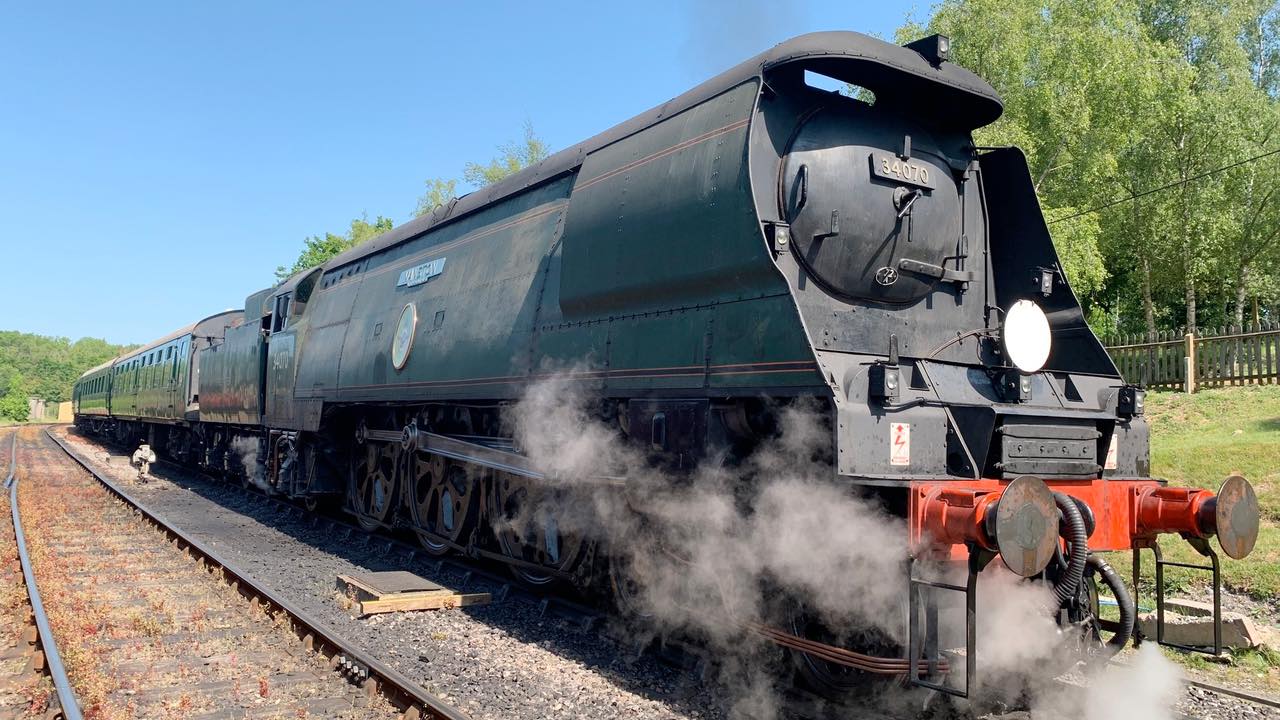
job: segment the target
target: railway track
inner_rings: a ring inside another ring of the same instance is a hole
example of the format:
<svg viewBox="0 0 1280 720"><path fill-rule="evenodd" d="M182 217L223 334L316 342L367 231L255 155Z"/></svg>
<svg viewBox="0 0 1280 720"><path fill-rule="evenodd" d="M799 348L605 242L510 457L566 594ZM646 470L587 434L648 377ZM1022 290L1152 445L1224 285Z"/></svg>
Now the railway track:
<svg viewBox="0 0 1280 720"><path fill-rule="evenodd" d="M33 429L15 432L13 460L17 465L14 514L23 523L36 585L45 595L32 594L35 615L46 615L66 662L56 656L51 634L41 633L48 668L56 680L60 667L70 679L62 704L63 716L75 720L80 708L105 717L252 717L437 718L460 720L466 716L302 613L135 499L44 432Z"/></svg>
<svg viewBox="0 0 1280 720"><path fill-rule="evenodd" d="M54 686L57 705L49 708L51 712L68 720L80 720L81 712L67 674L34 574L34 569L19 508L17 466L17 443L20 430L15 430L11 436L8 470L4 485L9 492L8 496L12 531L24 586L26 590L30 622L35 628L34 638L29 631L26 637L32 646L32 661L28 667L30 671L46 671ZM33 704L44 704L33 698Z"/></svg>
<svg viewBox="0 0 1280 720"><path fill-rule="evenodd" d="M588 628L604 621L604 614L594 608L564 598L552 591L540 590L512 583L499 569L490 569L475 559L450 556L431 561L437 572L445 565L477 577L482 577L500 586L500 597L517 597L538 604L542 612L568 619ZM281 514L299 514L305 511L296 503L267 493L254 485L244 486L232 484L213 476L204 475L209 481L223 484L228 488L272 505ZM1186 685L1244 701L1260 708L1280 710L1280 700L1197 680L1187 680ZM790 694L791 709L798 718L833 717L827 702L798 688ZM702 661L698 655L677 644L663 644L648 648L669 664L692 671ZM421 551L414 543L377 532L378 540L389 555L394 551L412 561ZM349 535L374 536L356 524L330 514L322 521ZM181 473L193 473L190 468L162 459L161 463ZM1180 720L1200 720L1199 716L1177 713ZM768 635L770 628L753 627L751 631Z"/></svg>
<svg viewBox="0 0 1280 720"><path fill-rule="evenodd" d="M23 563L13 525L13 514L10 510L11 485L14 474L16 430L0 431L0 512L0 718L23 712L41 714L47 711L56 712L55 690L46 672L46 661L24 578Z"/></svg>

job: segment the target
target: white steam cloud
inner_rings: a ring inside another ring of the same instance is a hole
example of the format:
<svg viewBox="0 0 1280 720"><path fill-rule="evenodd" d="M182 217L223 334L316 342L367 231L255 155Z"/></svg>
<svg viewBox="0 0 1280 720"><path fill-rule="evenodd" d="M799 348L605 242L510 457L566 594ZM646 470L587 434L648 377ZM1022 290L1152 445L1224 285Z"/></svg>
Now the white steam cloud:
<svg viewBox="0 0 1280 720"><path fill-rule="evenodd" d="M702 638L717 655L722 681L734 691L734 715L765 718L776 715L775 674L762 670L772 650L746 633L746 622L778 622L782 596L802 601L806 612L837 626L852 622L878 629L893 639L903 636L906 544L905 526L873 503L832 482L829 465L819 460L831 437L817 408L796 405L779 409L780 433L746 459L728 468L722 456L706 458L691 474L675 476L652 468L642 452L627 442L618 426L601 421L593 411L593 399L582 394L575 382L559 377L533 385L508 416L519 447L542 471L574 488L576 503L555 517L560 531L602 539L632 577L638 626L626 629L634 636L662 637L683 633ZM626 489L597 482L603 476L626 476ZM531 511L514 523L537 522L539 513Z"/></svg>
<svg viewBox="0 0 1280 720"><path fill-rule="evenodd" d="M269 490L265 480L262 466L259 460L259 441L252 437L240 436L232 439L229 444L229 448L239 462L246 477L256 486L263 490Z"/></svg>
<svg viewBox="0 0 1280 720"><path fill-rule="evenodd" d="M834 477L829 460L830 432L820 405L801 402L775 408L779 426L776 437L762 439L753 454L730 465L726 453L706 457L691 473L671 474L652 467L643 451L628 441L620 425L571 379L560 376L533 385L506 417L519 449L569 493L543 503L531 502L512 523L521 531L544 525L553 507L559 532L604 540L610 556L628 570L634 614L626 631L631 637L658 638L687 635L700 639L718 658L721 682L734 694L731 715L756 718L775 718L780 699L775 684L790 679L776 664L779 653L744 630L746 623L761 622L782 627L796 608L830 628L862 628L905 646L907 532L903 521ZM1139 720L1163 718L1179 682L1157 656L1143 655L1142 692L1114 692L1132 682L1104 676L1087 695L1062 693L1052 681L1075 663L1075 641L1059 630L1049 609L1054 603L1050 588L1018 579L995 561L980 575L978 629L979 673L984 700L1041 696L1039 716ZM960 593L941 593L943 648L964 648L964 607ZM843 643L855 650L876 653L863 636ZM959 658L951 683L963 684L963 658ZM1115 708L1139 704L1146 710L1115 714ZM625 477L624 488L608 479Z"/></svg>
<svg viewBox="0 0 1280 720"><path fill-rule="evenodd" d="M676 477L650 467L642 453L626 441L619 431L592 416L590 399L580 394L573 383L560 377L534 385L512 412L517 443L539 469L580 489L601 488L587 494L592 502L556 519L560 528L607 539L613 553L630 562L645 610L674 626L707 629L703 615L729 616L736 623L763 619L767 591L780 588L804 598L811 609L841 620L853 617L899 633L906 550L902 521L830 480L830 466L818 461L822 448L829 444L829 433L815 407L782 407L779 436L733 468L723 466L723 457L708 458L691 475ZM625 475L626 492L591 481L603 475ZM653 563L654 554L666 557L664 562Z"/></svg>

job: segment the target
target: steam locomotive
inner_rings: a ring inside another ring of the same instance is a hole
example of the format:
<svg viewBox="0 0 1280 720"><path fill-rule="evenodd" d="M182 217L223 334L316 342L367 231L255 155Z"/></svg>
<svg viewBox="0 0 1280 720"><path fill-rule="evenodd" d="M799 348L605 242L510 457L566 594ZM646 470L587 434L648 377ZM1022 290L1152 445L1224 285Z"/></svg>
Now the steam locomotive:
<svg viewBox="0 0 1280 720"><path fill-rule="evenodd" d="M1179 533L1210 561L1216 594L1218 562L1210 537L1233 559L1250 553L1258 531L1258 506L1249 482L1233 475L1218 492L1172 487L1151 477L1143 389L1125 382L1087 325L1051 241L1023 154L1016 148L977 148L970 133L1001 115L1001 101L988 83L949 61L950 41L936 34L901 47L852 32L825 32L794 38L625 123L247 298L243 309L216 314L83 374L74 394L76 425L127 444L145 439L172 458L250 481L309 506L335 500L365 527L412 531L430 554L462 553L503 563L527 584L590 583L607 551L549 521L521 532L502 520L535 501L554 520L553 477L520 449L503 414L536 381L557 376L599 400L598 419L672 473L688 472L717 448L753 448L770 441L779 410L801 400L818 403L826 422L830 482L871 497L903 522L912 569L902 590L908 633L884 655L816 622L764 630L795 651L810 682L839 692L878 675L964 694L976 670L972 627L967 635L966 683L959 683L939 642L937 607L944 592L958 592L971 611L978 602L975 577L996 556L1014 574L1051 584L1062 623L1113 630L1112 649L1133 638L1134 602L1118 576L1095 552L1131 550L1136 581L1143 548L1163 567L1159 536ZM930 581L915 564L942 559L966 568L967 584ZM1096 589L1107 584L1122 609L1118 624L1100 621ZM624 596L626 581L607 583Z"/></svg>

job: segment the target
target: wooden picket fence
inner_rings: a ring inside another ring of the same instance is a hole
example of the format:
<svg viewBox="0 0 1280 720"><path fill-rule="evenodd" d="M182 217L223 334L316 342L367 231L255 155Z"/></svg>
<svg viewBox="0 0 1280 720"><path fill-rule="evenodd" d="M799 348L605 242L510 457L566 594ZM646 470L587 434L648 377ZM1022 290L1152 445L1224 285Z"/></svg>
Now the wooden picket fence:
<svg viewBox="0 0 1280 720"><path fill-rule="evenodd" d="M1153 340L1144 335L1120 336L1103 340L1108 351L1126 381L1155 389L1172 389L1192 392L1203 387L1280 383L1280 323L1266 322L1244 327L1205 329L1193 335L1177 331L1159 332Z"/></svg>

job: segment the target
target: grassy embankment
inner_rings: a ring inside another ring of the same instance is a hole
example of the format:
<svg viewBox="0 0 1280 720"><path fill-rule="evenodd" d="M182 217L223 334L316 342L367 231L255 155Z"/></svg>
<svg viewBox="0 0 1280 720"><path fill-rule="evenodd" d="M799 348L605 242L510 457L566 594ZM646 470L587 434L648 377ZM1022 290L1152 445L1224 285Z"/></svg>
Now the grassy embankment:
<svg viewBox="0 0 1280 720"><path fill-rule="evenodd" d="M1168 479L1172 484L1216 489L1227 475L1237 471L1251 481L1257 493L1262 514L1262 528L1253 554L1241 562L1222 557L1225 584L1232 590L1271 604L1280 596L1280 386L1255 386L1207 390L1191 395L1176 393L1149 393L1147 411L1152 430L1152 475ZM1167 555L1177 559L1192 561L1199 556L1184 543L1172 538L1161 543ZM1196 584L1196 576L1176 571L1168 576L1175 590Z"/></svg>

